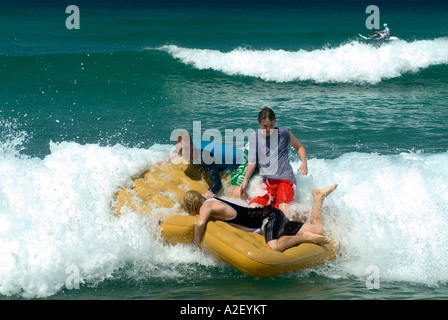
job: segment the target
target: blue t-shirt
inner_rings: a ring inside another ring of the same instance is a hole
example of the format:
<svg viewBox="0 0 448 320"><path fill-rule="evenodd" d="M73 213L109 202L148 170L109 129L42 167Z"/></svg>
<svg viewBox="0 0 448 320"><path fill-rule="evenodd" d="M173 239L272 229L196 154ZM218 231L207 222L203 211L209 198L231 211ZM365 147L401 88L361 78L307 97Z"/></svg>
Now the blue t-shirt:
<svg viewBox="0 0 448 320"><path fill-rule="evenodd" d="M200 152L200 163L197 159L193 159L193 163L202 167L208 176L211 183L209 190L215 194L222 188L222 184L219 172L230 170L235 170L244 161L244 150L231 147L216 142L204 141L196 139L192 139L196 149Z"/></svg>
<svg viewBox="0 0 448 320"><path fill-rule="evenodd" d="M262 136L261 129L259 129L252 134L249 140L249 153L248 162L257 164L264 179L286 179L296 184L294 173L289 161L289 154L290 133L287 127L274 128L269 137Z"/></svg>
<svg viewBox="0 0 448 320"><path fill-rule="evenodd" d="M207 165L214 163L219 171L233 170L237 168L243 162L244 158L244 150L242 149L232 147L212 141L205 141L196 139L192 139L194 143L196 148L201 151L201 162ZM194 161L195 165L199 162Z"/></svg>

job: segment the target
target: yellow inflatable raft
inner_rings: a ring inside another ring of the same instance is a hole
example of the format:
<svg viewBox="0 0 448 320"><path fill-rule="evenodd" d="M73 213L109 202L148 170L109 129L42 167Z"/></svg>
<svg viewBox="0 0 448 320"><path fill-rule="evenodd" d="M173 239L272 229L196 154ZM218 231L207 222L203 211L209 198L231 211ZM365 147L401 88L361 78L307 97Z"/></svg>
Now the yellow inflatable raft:
<svg viewBox="0 0 448 320"><path fill-rule="evenodd" d="M222 221L209 221L201 243L201 248L217 257L236 269L251 276L262 277L272 276L305 268L323 263L336 257L336 250L333 243L322 247L314 244L302 244L281 252L270 250L266 248L264 237L258 234L242 231ZM173 165L164 164L152 166L148 172L133 181L133 186L118 191L113 206L114 212L118 215L136 212L143 216L155 215L161 209L176 208L185 192L189 190L196 190L204 194L209 186L206 180L196 166L183 164ZM184 215L169 215L161 218L160 228L163 239L169 243L192 243L194 227L197 217ZM223 184L225 189L229 183L225 178Z"/></svg>
<svg viewBox="0 0 448 320"><path fill-rule="evenodd" d="M200 244L201 248L217 257L236 269L248 275L256 277L267 277L298 270L321 264L336 257L336 248L333 242L324 246L305 243L288 249L282 252L267 249L264 237L259 234L240 230L222 221L208 221L206 231ZM166 242L173 243L189 243L193 241L194 227L197 217L191 216L171 215L173 216L167 216L161 224L161 233Z"/></svg>
<svg viewBox="0 0 448 320"><path fill-rule="evenodd" d="M154 165L145 173L140 177L133 180L133 186L119 190L116 195L112 210L118 215L126 214L130 212L137 212L143 216L152 215L155 208L172 208L179 204L186 191L191 190L195 190L203 194L208 190L209 185L206 179L196 165L180 164L170 164Z"/></svg>

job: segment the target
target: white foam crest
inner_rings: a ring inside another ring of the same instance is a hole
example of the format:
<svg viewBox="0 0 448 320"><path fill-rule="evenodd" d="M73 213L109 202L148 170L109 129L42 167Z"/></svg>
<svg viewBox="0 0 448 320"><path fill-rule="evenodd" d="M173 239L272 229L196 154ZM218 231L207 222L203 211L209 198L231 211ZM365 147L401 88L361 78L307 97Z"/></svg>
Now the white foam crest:
<svg viewBox="0 0 448 320"><path fill-rule="evenodd" d="M148 149L128 148L120 145L105 147L65 142L50 144L51 154L42 159L20 156L13 151L13 156L0 151L0 261L0 294L28 297L47 297L65 288L71 265L79 268L81 283L97 284L123 268L135 279L144 276L181 277L196 264L217 266L218 262L192 245L167 245L158 239L157 221L143 220L137 213L115 218L110 212L110 203L119 187L131 182L130 177L142 172L153 163L166 157L173 146L155 145ZM448 234L448 153L431 154L415 153L388 155L350 153L333 160L308 159L309 174L305 177L297 174L297 199L301 208L312 208L311 190L338 183L340 187L325 200L324 215L326 230L341 246L341 256L331 264L331 275L366 278L366 268L373 264L379 268L381 280L416 282L431 285L448 283L446 271L448 264ZM259 192L254 182L250 192ZM299 166L299 162L292 164L296 170Z"/></svg>
<svg viewBox="0 0 448 320"><path fill-rule="evenodd" d="M83 145L72 142L50 143L51 154L42 159L0 153L0 238L0 295L18 295L29 298L46 297L66 288L66 282L72 271L70 267L75 266L79 271L80 283L94 284L113 276L114 272L130 265L144 265L148 272L155 269L164 271L180 261L213 264L212 260L206 258L193 245L183 256L175 246L167 246L158 239L158 224L154 221L143 220L137 213L115 218L110 211L115 192L130 181L131 177L142 172L152 164L168 156L171 146L155 145L148 149L127 148L120 145L104 147L95 144Z"/></svg>
<svg viewBox="0 0 448 320"><path fill-rule="evenodd" d="M0 129L1 127L0 136L0 156L7 157L13 157L19 154L23 149L23 145L26 141L28 137L28 133L26 131L20 130L18 128L17 120L8 120L0 119Z"/></svg>
<svg viewBox="0 0 448 320"><path fill-rule="evenodd" d="M222 52L217 50L184 48L173 45L167 45L158 49L168 52L175 58L200 70L209 69L223 72L229 75L240 75L260 78L266 81L282 82L299 81L313 81L319 83L369 83L374 84L386 79L395 78L409 72L415 72L433 65L448 64L448 38L438 38L433 40L422 40L411 42L401 41L395 41L381 45L375 44L362 43L355 41L332 48L325 48L311 51L301 50L297 51L273 50L252 50L244 48L238 48L228 52Z"/></svg>
<svg viewBox="0 0 448 320"><path fill-rule="evenodd" d="M325 200L324 211L327 232L341 244L342 254L333 264L341 276L358 276L366 280L369 274L367 268L372 265L378 268L380 280L403 281L428 285L448 284L448 276L445 271L448 266L448 236L446 232L448 225L448 154L429 154L413 153L394 156L383 156L375 154L366 154L350 153L333 160L311 159L308 163L310 174L306 177L298 177L298 200L311 206L312 199L310 191L315 188L322 188L336 183L340 186Z"/></svg>

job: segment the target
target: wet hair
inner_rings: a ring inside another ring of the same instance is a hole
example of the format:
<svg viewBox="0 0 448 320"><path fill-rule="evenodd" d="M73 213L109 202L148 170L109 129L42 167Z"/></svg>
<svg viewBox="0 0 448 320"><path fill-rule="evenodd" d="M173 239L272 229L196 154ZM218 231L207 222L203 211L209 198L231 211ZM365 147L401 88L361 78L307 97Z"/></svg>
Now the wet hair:
<svg viewBox="0 0 448 320"><path fill-rule="evenodd" d="M275 114L270 108L266 107L264 107L259 113L258 117L258 121L260 124L262 120L267 119L268 119L273 122L276 120Z"/></svg>
<svg viewBox="0 0 448 320"><path fill-rule="evenodd" d="M199 192L192 190L190 190L185 193L181 201L181 208L187 212L188 213L194 215L199 213L200 208L206 199Z"/></svg>

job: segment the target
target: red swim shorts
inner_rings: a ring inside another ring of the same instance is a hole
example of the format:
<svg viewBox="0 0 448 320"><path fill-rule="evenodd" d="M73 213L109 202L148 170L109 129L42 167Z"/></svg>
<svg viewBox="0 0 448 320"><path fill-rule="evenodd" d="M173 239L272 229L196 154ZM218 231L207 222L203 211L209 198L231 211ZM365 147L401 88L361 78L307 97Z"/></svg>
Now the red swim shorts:
<svg viewBox="0 0 448 320"><path fill-rule="evenodd" d="M256 203L265 206L273 203L275 208L278 208L279 204L284 203L289 204L293 202L294 194L294 185L291 181L284 179L268 179L264 183L266 187L267 192L265 195L257 197L251 200L249 204Z"/></svg>

